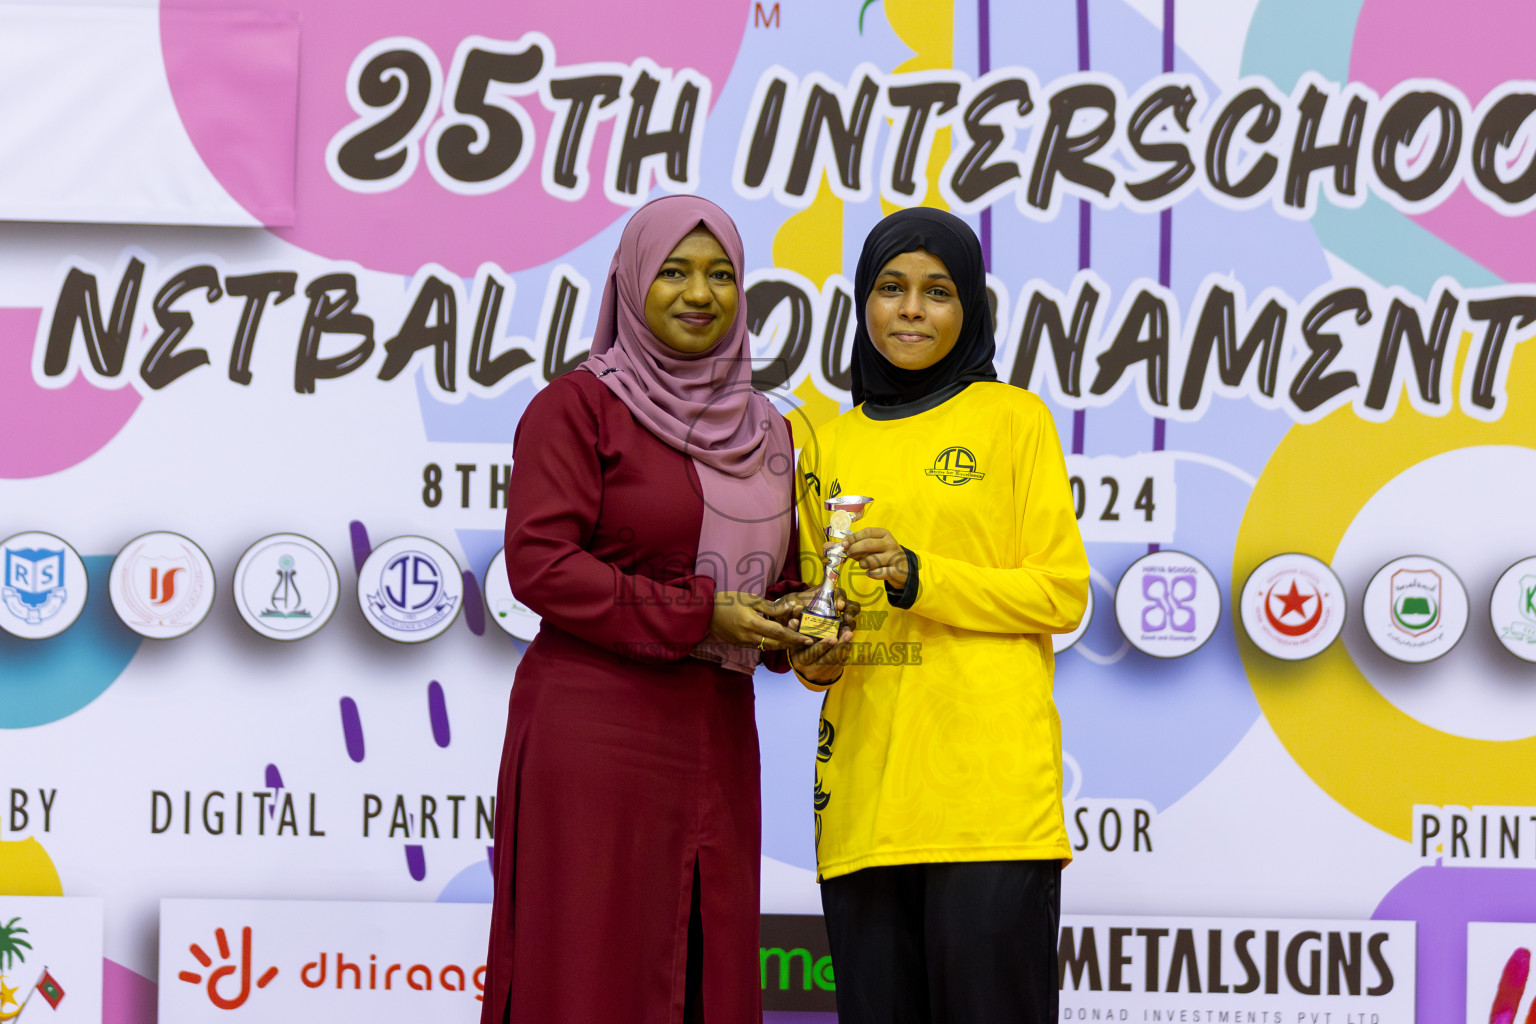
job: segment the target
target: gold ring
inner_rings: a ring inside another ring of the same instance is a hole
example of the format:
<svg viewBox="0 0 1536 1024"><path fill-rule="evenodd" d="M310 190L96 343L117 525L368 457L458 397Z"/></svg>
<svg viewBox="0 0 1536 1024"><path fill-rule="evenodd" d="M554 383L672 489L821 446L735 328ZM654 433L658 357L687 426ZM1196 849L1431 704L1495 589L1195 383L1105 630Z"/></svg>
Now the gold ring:
<svg viewBox="0 0 1536 1024"><path fill-rule="evenodd" d="M765 651L766 636L760 636L758 647L760 651Z"/></svg>

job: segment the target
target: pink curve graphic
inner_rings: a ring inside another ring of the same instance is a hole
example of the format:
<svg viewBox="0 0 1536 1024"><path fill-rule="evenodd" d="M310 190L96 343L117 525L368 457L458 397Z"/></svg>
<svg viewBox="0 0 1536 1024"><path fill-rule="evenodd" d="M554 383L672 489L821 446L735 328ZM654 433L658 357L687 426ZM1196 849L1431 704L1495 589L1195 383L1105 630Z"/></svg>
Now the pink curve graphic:
<svg viewBox="0 0 1536 1024"><path fill-rule="evenodd" d="M1410 78L1437 78L1460 89L1474 108L1493 88L1507 81L1531 79L1528 41L1536 32L1536 6L1525 0L1468 0L1453 5L1440 0L1365 0L1357 21L1349 76L1383 95L1399 83ZM1413 218L1417 223L1506 281L1536 281L1536 251L1530 244L1530 226L1527 217L1507 217L1479 202L1463 185L1436 208ZM1468 147L1473 126L1465 124L1463 144ZM1454 21L1455 31L1445 30Z"/></svg>
<svg viewBox="0 0 1536 1024"><path fill-rule="evenodd" d="M0 445L0 478L19 479L46 476L74 466L98 451L122 430L141 400L132 388L109 390L98 388L79 377L62 389L40 388L32 378L32 351L41 314L41 309L0 309L0 409L4 409L8 422L24 433L25 441Z"/></svg>
<svg viewBox="0 0 1536 1024"><path fill-rule="evenodd" d="M197 102L178 103L178 111L204 162L237 201L264 225L294 224L294 176L299 83L300 22L291 10L198 10L180 7L161 9L162 36L178 45L163 47L166 75L171 84L196 91Z"/></svg>
<svg viewBox="0 0 1536 1024"><path fill-rule="evenodd" d="M167 75L177 110L200 157L237 202L259 217L277 183L253 177L242 141L223 105L230 94L225 43L209 46L210 33L228 32L227 19L239 11L273 26L284 11L297 13L304 37L297 51L298 105L296 151L288 164L295 200L292 220L272 232L296 246L329 259L354 260L373 269L409 275L430 261L468 277L485 261L512 271L538 266L571 251L631 211L606 199L602 185L612 121L595 131L589 164L593 177L585 197L573 202L552 196L541 186L540 167L555 119L536 97L520 98L532 124L531 161L516 182L484 195L457 194L436 183L423 160L404 184L382 192L354 191L333 181L324 157L330 141L359 118L348 102L348 75L353 62L367 47L386 39L410 38L430 50L446 77L461 44L476 37L513 43L536 29L551 41L559 68L592 62L630 64L644 56L663 69L693 68L711 82L711 106L723 91L753 13L749 0L720 0L704 7L685 0L659 0L644 6L616 7L608 0L567 0L545 11L514 4L433 5L407 0L186 0L177 7L200 16L161 17L161 37ZM267 124L291 122L294 100L279 74L261 75L262 91L236 90L241 105L235 126L253 117ZM242 60L259 70L264 52L271 63L287 59L283 33L274 26L266 43L241 47ZM439 116L430 110L411 123L425 125ZM694 131L705 131L702 111Z"/></svg>
<svg viewBox="0 0 1536 1024"><path fill-rule="evenodd" d="M158 1018L158 986L156 982L112 960L103 958L103 1024L151 1024Z"/></svg>

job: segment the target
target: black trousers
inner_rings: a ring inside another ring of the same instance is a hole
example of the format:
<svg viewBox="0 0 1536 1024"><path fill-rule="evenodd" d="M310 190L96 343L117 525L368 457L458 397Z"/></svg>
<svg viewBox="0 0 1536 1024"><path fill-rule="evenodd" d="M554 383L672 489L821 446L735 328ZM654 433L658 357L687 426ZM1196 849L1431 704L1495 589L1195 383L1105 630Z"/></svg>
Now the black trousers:
<svg viewBox="0 0 1536 1024"><path fill-rule="evenodd" d="M821 890L833 961L839 1024L1055 1024L1058 1011L1058 933L1060 914L1060 863L1054 860L924 864L869 868L823 882Z"/></svg>

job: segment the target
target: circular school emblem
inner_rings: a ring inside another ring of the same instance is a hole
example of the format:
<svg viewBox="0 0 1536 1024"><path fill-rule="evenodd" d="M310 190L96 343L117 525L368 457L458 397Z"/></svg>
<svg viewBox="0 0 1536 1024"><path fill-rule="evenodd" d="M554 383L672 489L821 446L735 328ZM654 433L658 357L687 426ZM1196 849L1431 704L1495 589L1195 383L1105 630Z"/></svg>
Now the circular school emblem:
<svg viewBox="0 0 1536 1024"><path fill-rule="evenodd" d="M406 536L392 539L374 549L360 570L358 596L365 617L373 628L390 639L405 643L417 643L432 639L449 629L461 609L464 583L456 562L443 547L426 538Z"/></svg>
<svg viewBox="0 0 1536 1024"><path fill-rule="evenodd" d="M198 545L181 535L169 531L144 534L126 544L115 560L109 578L109 595L114 609L125 625L139 635L151 639L170 639L183 636L204 621L215 600L215 577L211 561Z"/></svg>
<svg viewBox="0 0 1536 1024"><path fill-rule="evenodd" d="M1400 661L1418 663L1435 660L1453 648L1464 633L1468 618L1468 597L1465 589L1453 571L1441 561L1424 556L1409 556L1391 561L1376 573L1368 585L1362 602L1364 622L1372 641L1388 656Z"/></svg>
<svg viewBox="0 0 1536 1024"><path fill-rule="evenodd" d="M235 570L234 587L235 602L242 619L257 633L275 640L296 640L315 634L329 621L339 602L339 576L335 564L323 547L309 538L296 534L275 534L257 541L242 556Z"/></svg>
<svg viewBox="0 0 1536 1024"><path fill-rule="evenodd" d="M1493 589L1490 600L1490 616L1496 636L1505 648L1524 661L1536 661L1536 557L1529 557L1518 562L1503 573Z"/></svg>
<svg viewBox="0 0 1536 1024"><path fill-rule="evenodd" d="M496 554L487 570L482 589L492 621L505 632L519 640L532 641L539 631L541 620L539 615L516 599L512 591L506 569L506 553L504 548Z"/></svg>
<svg viewBox="0 0 1536 1024"><path fill-rule="evenodd" d="M58 635L75 622L86 604L88 583L84 562L70 545L54 535L41 532L15 534L0 544L0 627L13 635L28 639L44 639Z"/></svg>
<svg viewBox="0 0 1536 1024"><path fill-rule="evenodd" d="M1128 568L1115 591L1115 615L1123 634L1132 646L1146 654L1159 658L1183 657L1201 648L1214 633L1220 618L1221 599L1217 580L1205 565L1189 554L1171 550L1160 550L1141 557Z"/></svg>
<svg viewBox="0 0 1536 1024"><path fill-rule="evenodd" d="M1345 620L1346 601L1342 585L1330 568L1320 560L1304 554L1291 553L1271 557L1253 571L1241 592L1240 613L1247 636L1261 650L1273 657L1290 661L1302 660L1320 653L1337 639Z"/></svg>

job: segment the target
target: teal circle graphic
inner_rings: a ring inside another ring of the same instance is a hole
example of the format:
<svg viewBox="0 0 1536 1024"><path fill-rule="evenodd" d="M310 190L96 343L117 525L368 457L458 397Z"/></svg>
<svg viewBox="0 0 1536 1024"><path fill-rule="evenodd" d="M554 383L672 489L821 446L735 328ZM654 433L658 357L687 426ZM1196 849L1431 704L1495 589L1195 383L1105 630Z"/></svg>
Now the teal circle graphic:
<svg viewBox="0 0 1536 1024"><path fill-rule="evenodd" d="M78 620L64 633L46 640L27 640L0 633L0 729L19 729L48 724L65 718L91 703L116 681L139 648L141 638L123 625L113 610L107 594L113 555L83 556L90 587L90 597Z"/></svg>

